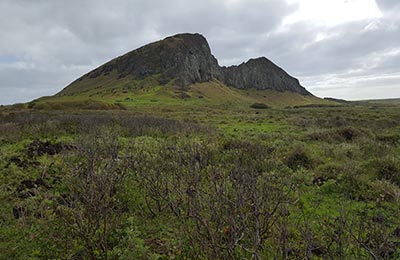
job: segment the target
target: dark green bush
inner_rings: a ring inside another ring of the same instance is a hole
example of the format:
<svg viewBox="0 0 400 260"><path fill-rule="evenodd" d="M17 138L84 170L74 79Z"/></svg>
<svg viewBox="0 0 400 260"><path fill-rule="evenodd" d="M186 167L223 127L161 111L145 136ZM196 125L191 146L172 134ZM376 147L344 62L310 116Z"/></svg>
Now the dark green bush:
<svg viewBox="0 0 400 260"><path fill-rule="evenodd" d="M117 102L113 104L115 105L121 110L127 110L127 107L122 104L123 103Z"/></svg>
<svg viewBox="0 0 400 260"><path fill-rule="evenodd" d="M376 166L378 178L388 180L394 183L395 184L400 186L400 168L397 162L392 159L383 159L375 161L376 165Z"/></svg>
<svg viewBox="0 0 400 260"><path fill-rule="evenodd" d="M360 136L361 135L361 131L352 127L345 127L343 128L339 128L337 131L338 135L343 138L343 139L347 141L351 141L356 138Z"/></svg>
<svg viewBox="0 0 400 260"><path fill-rule="evenodd" d="M249 107L256 109L267 109L271 108L267 105L263 103L255 103L253 104Z"/></svg>
<svg viewBox="0 0 400 260"><path fill-rule="evenodd" d="M304 146L296 146L293 151L289 153L288 157L286 159L286 165L293 170L296 170L300 168L304 168L308 169L312 167L312 161L305 149Z"/></svg>
<svg viewBox="0 0 400 260"><path fill-rule="evenodd" d="M355 140L356 139L361 137L367 135L367 132L353 127L341 127L335 129L321 130L319 129L310 133L308 136L309 141L310 140L317 141L323 141L331 143L334 142L341 142L346 141L350 142Z"/></svg>
<svg viewBox="0 0 400 260"><path fill-rule="evenodd" d="M330 163L323 164L316 168L316 172L313 179L313 183L317 185L321 185L328 181L329 180L337 180L341 174L345 173L346 171L346 166L342 164L329 162Z"/></svg>

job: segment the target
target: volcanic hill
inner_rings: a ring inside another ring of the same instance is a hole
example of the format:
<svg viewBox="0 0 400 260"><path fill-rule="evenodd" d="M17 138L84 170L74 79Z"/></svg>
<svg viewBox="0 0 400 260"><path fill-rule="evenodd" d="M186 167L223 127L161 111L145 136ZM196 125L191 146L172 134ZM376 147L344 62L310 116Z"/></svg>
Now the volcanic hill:
<svg viewBox="0 0 400 260"><path fill-rule="evenodd" d="M112 60L81 77L65 88L59 95L68 95L78 93L84 90L98 87L98 83L96 79L102 76L105 82L107 78L120 79L129 78L135 80L142 80L154 75L157 78L158 84L163 85L170 83L183 88L187 87L194 83L207 82L214 80L218 80L228 86L240 89L254 89L263 90L267 89L279 91L288 91L298 93L304 95L312 95L300 85L298 80L290 76L286 72L264 57L249 60L249 61L238 66L224 67L220 67L216 59L212 54L207 41L201 34L178 34L157 42L152 43Z"/></svg>
<svg viewBox="0 0 400 260"><path fill-rule="evenodd" d="M37 100L34 102L46 102L50 104L56 102L67 102L89 100L111 104L116 103L134 107L145 104L189 104L209 104L220 105L224 103L235 104L240 104L247 107L254 103L264 103L270 106L304 105L329 102L315 97L302 86L297 79L291 76L265 57L253 59L239 65L227 67L219 65L217 59L212 55L210 47L205 37L199 34L184 33L169 37L149 44L118 57L102 65L77 79L53 97L48 97Z"/></svg>

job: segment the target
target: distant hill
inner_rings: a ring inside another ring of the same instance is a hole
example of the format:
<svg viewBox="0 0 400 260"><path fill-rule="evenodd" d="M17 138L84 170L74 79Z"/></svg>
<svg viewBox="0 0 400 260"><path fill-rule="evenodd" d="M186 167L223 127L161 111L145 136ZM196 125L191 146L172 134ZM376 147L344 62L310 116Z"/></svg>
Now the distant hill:
<svg viewBox="0 0 400 260"><path fill-rule="evenodd" d="M400 105L400 98L391 98L389 99L378 99L368 100L356 101L360 103L374 104L378 104L393 105Z"/></svg>
<svg viewBox="0 0 400 260"><path fill-rule="evenodd" d="M152 80L146 84L167 85L174 85L183 89L193 84L218 80L228 86L240 89L249 89L287 91L298 93L302 95L312 95L300 85L298 80L290 76L286 72L264 57L250 60L238 66L220 67L216 59L211 53L207 40L201 34L179 34L160 41L152 43L112 60L79 78L58 94L58 96L79 94L85 91L96 89L101 90L112 84L117 84L128 80L132 81L131 88L138 88L143 87L143 81L151 76Z"/></svg>
<svg viewBox="0 0 400 260"><path fill-rule="evenodd" d="M77 79L53 97L44 97L32 102L31 107L43 107L43 102L47 106L61 108L60 103L67 104L73 107L87 107L98 106L98 102L110 105L121 104L128 107L136 107L142 105L203 105L209 104L219 106L227 103L232 105L249 107L253 103L265 103L269 106L280 107L315 104L331 104L336 102L317 98L300 85L299 80L291 76L265 57L253 59L236 66L224 67L219 65L217 60L212 54L207 41L202 35L185 33L169 37L149 44L118 57L102 65ZM77 105L81 102L85 105Z"/></svg>
<svg viewBox="0 0 400 260"><path fill-rule="evenodd" d="M338 103L344 104L348 104L352 102L343 99L339 99L330 97L325 97L324 100L332 101Z"/></svg>

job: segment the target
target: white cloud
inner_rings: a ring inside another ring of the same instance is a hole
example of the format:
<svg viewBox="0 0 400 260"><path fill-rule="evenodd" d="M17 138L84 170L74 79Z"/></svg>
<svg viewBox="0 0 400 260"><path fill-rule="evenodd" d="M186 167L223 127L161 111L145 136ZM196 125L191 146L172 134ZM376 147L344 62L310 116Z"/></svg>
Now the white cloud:
<svg viewBox="0 0 400 260"><path fill-rule="evenodd" d="M374 0L297 0L299 8L296 12L286 18L284 22L286 24L292 24L297 22L308 21L322 25L333 26L348 22L381 17L382 15L379 8Z"/></svg>

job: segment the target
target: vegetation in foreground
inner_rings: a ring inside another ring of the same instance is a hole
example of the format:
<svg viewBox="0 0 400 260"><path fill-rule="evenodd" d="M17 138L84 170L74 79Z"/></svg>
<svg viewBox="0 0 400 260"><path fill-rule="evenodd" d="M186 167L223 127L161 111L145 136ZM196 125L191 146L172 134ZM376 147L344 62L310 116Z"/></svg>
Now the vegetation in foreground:
<svg viewBox="0 0 400 260"><path fill-rule="evenodd" d="M212 110L205 107L198 111L159 110L149 111L147 115L129 110L92 111L34 110L22 108L2 108L0 120L0 176L1 180L0 239L0 259L400 259L400 108L396 105L360 104L356 106L280 108L229 110Z"/></svg>

